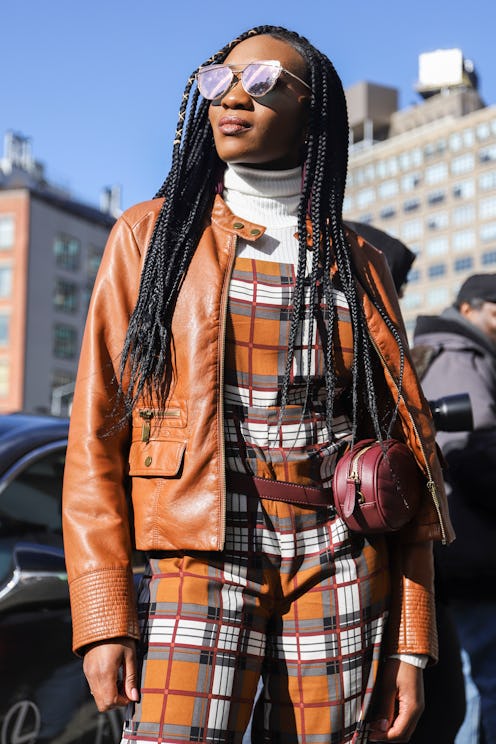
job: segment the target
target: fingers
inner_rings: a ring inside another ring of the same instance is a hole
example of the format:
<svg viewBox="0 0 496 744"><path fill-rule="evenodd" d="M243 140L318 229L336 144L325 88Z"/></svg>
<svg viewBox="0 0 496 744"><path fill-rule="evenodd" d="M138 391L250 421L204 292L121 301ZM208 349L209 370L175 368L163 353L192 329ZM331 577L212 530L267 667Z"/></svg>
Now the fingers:
<svg viewBox="0 0 496 744"><path fill-rule="evenodd" d="M412 735L423 711L424 705L422 670L410 664L393 659L387 661L383 666L378 684L374 718L369 727L369 740L387 742L408 742Z"/></svg>
<svg viewBox="0 0 496 744"><path fill-rule="evenodd" d="M123 671L124 675L124 690L125 694L130 701L138 702L139 698L139 693L137 679L137 664L135 643L131 648L127 648L124 657L124 667Z"/></svg>
<svg viewBox="0 0 496 744"><path fill-rule="evenodd" d="M131 701L137 701L139 697L136 681L136 657L135 642L131 639L118 639L99 643L88 649L84 657L83 668L92 694L99 711L104 712L120 706L125 706ZM121 668L123 673L124 685L119 681Z"/></svg>

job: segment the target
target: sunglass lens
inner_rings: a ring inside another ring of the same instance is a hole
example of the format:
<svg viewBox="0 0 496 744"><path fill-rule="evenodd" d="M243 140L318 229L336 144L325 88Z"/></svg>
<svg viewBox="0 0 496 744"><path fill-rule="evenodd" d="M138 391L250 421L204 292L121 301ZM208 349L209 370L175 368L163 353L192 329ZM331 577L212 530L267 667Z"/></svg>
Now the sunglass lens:
<svg viewBox="0 0 496 744"><path fill-rule="evenodd" d="M253 63L248 65L243 71L242 76L243 86L248 93L254 97L260 97L268 93L274 86L280 74L280 68L274 65Z"/></svg>
<svg viewBox="0 0 496 744"><path fill-rule="evenodd" d="M206 67L198 72L197 77L198 88L203 97L208 100L214 100L220 97L228 90L233 78L233 74L229 67L219 66Z"/></svg>

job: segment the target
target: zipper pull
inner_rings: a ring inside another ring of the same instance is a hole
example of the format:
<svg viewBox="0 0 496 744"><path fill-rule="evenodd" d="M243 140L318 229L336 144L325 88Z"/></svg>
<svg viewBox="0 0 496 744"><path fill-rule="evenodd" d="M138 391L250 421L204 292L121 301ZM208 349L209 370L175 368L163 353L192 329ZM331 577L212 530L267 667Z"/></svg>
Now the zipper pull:
<svg viewBox="0 0 496 744"><path fill-rule="evenodd" d="M140 416L143 420L141 441L146 443L150 442L149 441L151 430L151 420L153 416L153 411L149 409L145 409L140 412Z"/></svg>

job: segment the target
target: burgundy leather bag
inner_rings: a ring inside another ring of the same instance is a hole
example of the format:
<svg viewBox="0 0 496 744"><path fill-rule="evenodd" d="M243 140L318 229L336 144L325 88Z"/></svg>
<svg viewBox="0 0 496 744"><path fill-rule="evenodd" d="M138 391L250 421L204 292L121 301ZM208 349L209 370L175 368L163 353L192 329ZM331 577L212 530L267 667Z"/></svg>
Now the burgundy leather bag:
<svg viewBox="0 0 496 744"><path fill-rule="evenodd" d="M393 439L385 440L381 443L372 439L360 440L342 456L338 462L333 477L333 490L334 502L337 513L346 523L351 530L362 533L381 533L397 531L412 519L419 505L422 492L425 487L421 472L411 452L404 443Z"/></svg>

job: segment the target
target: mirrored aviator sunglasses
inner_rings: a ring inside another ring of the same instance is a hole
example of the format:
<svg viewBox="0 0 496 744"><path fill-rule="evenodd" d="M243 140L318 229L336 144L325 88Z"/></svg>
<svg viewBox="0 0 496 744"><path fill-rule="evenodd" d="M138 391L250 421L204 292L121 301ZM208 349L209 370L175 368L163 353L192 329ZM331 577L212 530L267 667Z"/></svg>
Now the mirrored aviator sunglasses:
<svg viewBox="0 0 496 744"><path fill-rule="evenodd" d="M215 100L226 94L236 80L240 79L244 90L253 98L259 98L270 92L274 87L282 72L286 73L310 90L308 84L300 78L284 68L278 60L256 61L243 66L226 63L209 65L199 68L196 74L197 85L202 96L208 100Z"/></svg>

